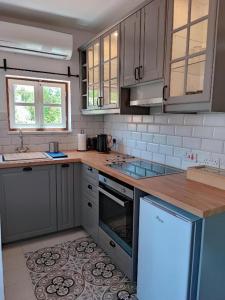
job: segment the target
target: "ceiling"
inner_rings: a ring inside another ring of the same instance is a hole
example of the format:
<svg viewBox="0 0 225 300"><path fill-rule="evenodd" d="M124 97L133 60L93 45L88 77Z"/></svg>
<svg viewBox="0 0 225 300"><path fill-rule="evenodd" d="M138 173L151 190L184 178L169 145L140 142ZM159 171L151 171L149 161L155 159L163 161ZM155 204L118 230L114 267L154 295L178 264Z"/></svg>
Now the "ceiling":
<svg viewBox="0 0 225 300"><path fill-rule="evenodd" d="M145 0L71 0L0 0L0 14L5 17L19 18L28 21L39 22L43 24L57 25L67 27L73 27L82 28L93 32L97 32L119 20L144 1Z"/></svg>

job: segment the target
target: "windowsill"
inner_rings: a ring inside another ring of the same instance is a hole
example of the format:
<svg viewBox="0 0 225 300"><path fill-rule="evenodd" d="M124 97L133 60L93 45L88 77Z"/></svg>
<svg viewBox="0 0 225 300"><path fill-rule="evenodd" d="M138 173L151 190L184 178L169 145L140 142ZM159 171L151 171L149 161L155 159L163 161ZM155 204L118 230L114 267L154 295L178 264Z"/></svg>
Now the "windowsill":
<svg viewBox="0 0 225 300"><path fill-rule="evenodd" d="M71 134L72 132L72 130L67 130L51 131L52 130L46 131L24 131L22 130L23 135L47 135L51 134L52 135L56 135ZM8 131L8 134L11 135L19 135L19 131Z"/></svg>

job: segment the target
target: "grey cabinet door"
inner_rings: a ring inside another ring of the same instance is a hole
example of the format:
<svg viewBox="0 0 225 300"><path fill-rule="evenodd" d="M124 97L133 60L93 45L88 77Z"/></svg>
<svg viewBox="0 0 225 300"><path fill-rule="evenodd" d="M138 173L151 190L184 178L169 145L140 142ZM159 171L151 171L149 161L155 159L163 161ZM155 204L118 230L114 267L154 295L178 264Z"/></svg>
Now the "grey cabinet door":
<svg viewBox="0 0 225 300"><path fill-rule="evenodd" d="M141 11L141 40L140 63L140 67L139 72L140 82L145 82L159 79L163 78L164 52L165 30L165 22L166 24L165 16L166 0L154 0L143 8Z"/></svg>
<svg viewBox="0 0 225 300"><path fill-rule="evenodd" d="M58 231L67 229L75 227L74 226L74 203L75 203L73 186L74 182L74 171L73 167L74 167L72 163L69 164L65 163L67 164L57 165L57 211Z"/></svg>
<svg viewBox="0 0 225 300"><path fill-rule="evenodd" d="M0 207L2 224L3 242L9 242L32 237L57 231L56 212L56 173L55 166L39 166L37 167L29 167L16 169L4 170L0 171Z"/></svg>
<svg viewBox="0 0 225 300"><path fill-rule="evenodd" d="M121 23L121 86L128 86L133 85L139 82L138 77L138 70L140 58L140 42L141 12L137 11L136 13L130 16Z"/></svg>

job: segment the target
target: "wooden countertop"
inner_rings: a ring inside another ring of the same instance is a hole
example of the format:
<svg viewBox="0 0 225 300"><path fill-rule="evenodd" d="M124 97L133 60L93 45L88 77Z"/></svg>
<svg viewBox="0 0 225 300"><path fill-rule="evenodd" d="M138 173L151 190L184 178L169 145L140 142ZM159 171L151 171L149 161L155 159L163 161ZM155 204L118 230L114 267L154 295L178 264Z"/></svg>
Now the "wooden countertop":
<svg viewBox="0 0 225 300"><path fill-rule="evenodd" d="M162 176L136 180L111 168L106 165L108 163L106 160L116 156L114 153L108 154L103 154L93 151L84 152L72 151L64 151L68 156L68 158L54 160L50 159L28 161L6 162L0 163L0 169L16 168L20 167L40 165L57 164L73 162L81 162L90 165L90 166L108 174L137 188L147 193L160 198L165 201L176 206L201 217L207 217L218 213L225 212L225 191L192 181L186 179L186 173Z"/></svg>

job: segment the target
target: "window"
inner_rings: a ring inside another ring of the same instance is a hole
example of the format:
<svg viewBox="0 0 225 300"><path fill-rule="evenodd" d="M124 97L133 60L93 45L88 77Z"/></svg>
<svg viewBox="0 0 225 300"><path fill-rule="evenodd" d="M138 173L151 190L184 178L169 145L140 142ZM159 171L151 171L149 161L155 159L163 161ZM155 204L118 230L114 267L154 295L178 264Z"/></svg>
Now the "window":
<svg viewBox="0 0 225 300"><path fill-rule="evenodd" d="M22 78L17 78L7 77L8 100L9 112L9 124L10 130L16 130L20 128L27 130L38 130L42 131L47 130L51 131L58 130L68 130L68 87L69 83L67 82Z"/></svg>

